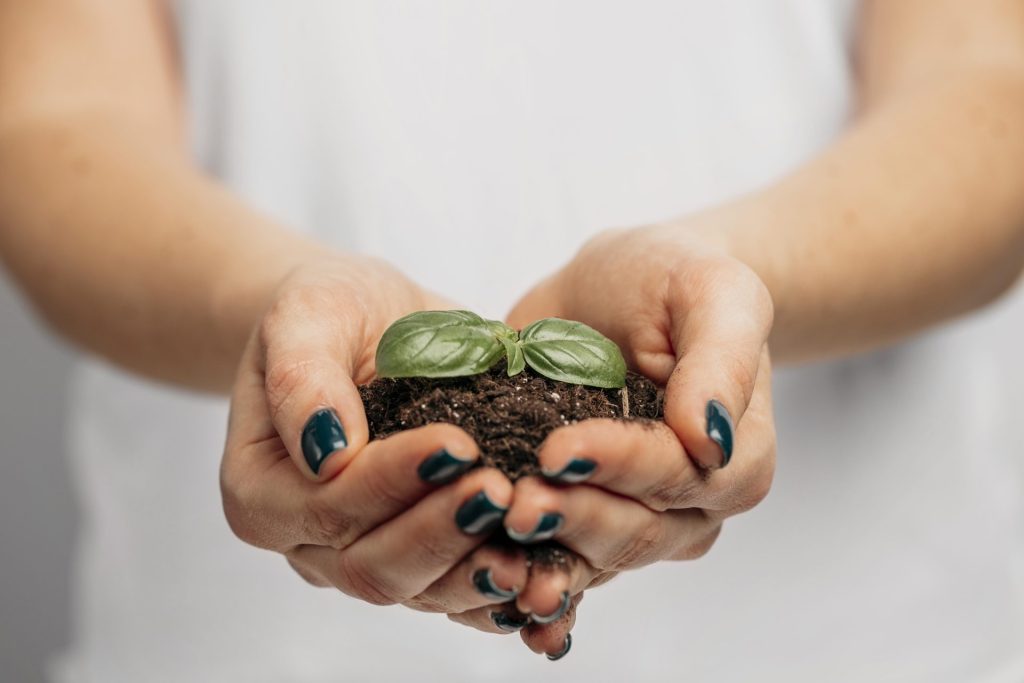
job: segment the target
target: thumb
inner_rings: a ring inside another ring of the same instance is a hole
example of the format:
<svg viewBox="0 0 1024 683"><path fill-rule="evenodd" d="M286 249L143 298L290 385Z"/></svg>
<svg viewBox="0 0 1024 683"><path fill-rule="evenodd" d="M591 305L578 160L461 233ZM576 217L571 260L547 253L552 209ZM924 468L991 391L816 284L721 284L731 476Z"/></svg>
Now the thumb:
<svg viewBox="0 0 1024 683"><path fill-rule="evenodd" d="M688 453L700 465L706 468L719 468L727 465L732 455L734 434L748 406L756 384L769 367L766 341L771 328L773 316L771 299L760 280L744 266L736 264L711 273L690 274L672 279L667 296L671 323L670 334L677 358L676 366L667 384L665 398L665 421L677 435Z"/></svg>
<svg viewBox="0 0 1024 683"><path fill-rule="evenodd" d="M313 480L326 481L337 475L368 440L368 426L361 398L352 376L363 351L363 322L354 310L331 311L327 316L322 309L313 311L305 306L277 306L263 321L256 341L261 347L256 356L261 362L267 412L296 467Z"/></svg>

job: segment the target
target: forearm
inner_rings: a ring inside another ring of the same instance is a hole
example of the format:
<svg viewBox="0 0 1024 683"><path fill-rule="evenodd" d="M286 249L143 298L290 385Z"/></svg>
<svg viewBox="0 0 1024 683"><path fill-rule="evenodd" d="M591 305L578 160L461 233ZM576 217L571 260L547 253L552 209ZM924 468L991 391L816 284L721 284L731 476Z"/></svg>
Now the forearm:
<svg viewBox="0 0 1024 683"><path fill-rule="evenodd" d="M258 215L194 169L182 155L165 144L151 144L145 132L132 130L129 123L98 118L94 120L38 121L0 128L0 254L15 278L49 324L75 342L131 370L159 379L205 389L227 389L247 336L278 282L301 260L315 256L317 248Z"/></svg>
<svg viewBox="0 0 1024 683"><path fill-rule="evenodd" d="M778 184L699 218L698 223L722 230L729 250L760 274L773 296L777 320L771 340L773 355L787 361L857 351L891 341L988 302L1012 285L1024 266L1024 193L1019 189L1024 172L1024 78L1018 72L979 69L889 100L868 112L824 154Z"/></svg>

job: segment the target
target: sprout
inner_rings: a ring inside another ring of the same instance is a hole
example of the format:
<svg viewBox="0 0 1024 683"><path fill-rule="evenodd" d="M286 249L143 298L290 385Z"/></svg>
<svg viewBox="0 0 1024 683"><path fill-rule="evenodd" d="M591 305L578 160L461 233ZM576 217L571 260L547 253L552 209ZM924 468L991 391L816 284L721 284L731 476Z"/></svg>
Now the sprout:
<svg viewBox="0 0 1024 683"><path fill-rule="evenodd" d="M378 345L376 357L377 374L381 377L420 377L437 378L466 376L486 372L503 357L507 359L507 370L510 377L521 373L527 365L540 374L553 380L603 388L620 388L625 385L626 365L618 346L608 338L583 323L555 318L548 318L534 322L519 332L498 321L487 320L469 311L424 311L408 315L398 320L387 329Z"/></svg>

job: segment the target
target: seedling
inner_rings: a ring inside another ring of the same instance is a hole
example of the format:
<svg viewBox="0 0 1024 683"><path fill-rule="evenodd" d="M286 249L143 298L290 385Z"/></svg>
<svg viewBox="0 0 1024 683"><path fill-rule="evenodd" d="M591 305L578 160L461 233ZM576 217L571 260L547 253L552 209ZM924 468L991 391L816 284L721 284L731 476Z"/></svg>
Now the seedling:
<svg viewBox="0 0 1024 683"><path fill-rule="evenodd" d="M504 357L507 361L507 372L510 377L521 373L527 365L540 374L553 380L602 388L620 388L625 386L626 364L618 346L605 336L583 323L549 317L532 323L519 332L499 321L487 320L470 311L418 311L399 319L386 330L377 349L376 364L378 376L394 378L411 377L441 378L474 375L488 371Z"/></svg>

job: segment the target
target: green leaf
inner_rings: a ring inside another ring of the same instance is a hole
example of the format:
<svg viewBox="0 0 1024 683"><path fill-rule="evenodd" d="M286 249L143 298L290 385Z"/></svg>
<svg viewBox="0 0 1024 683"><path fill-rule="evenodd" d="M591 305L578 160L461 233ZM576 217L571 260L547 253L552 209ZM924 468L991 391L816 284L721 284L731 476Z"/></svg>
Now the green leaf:
<svg viewBox="0 0 1024 683"><path fill-rule="evenodd" d="M517 340L519 335L518 331L505 324L504 322L492 320L487 320L485 321L492 331L495 336L500 339L504 339Z"/></svg>
<svg viewBox="0 0 1024 683"><path fill-rule="evenodd" d="M396 321L385 332L378 346L376 356L376 368L378 377L426 377L435 378L465 376L485 372L499 360L504 350L489 322L469 311L423 311L408 315Z"/></svg>
<svg viewBox="0 0 1024 683"><path fill-rule="evenodd" d="M522 345L518 340L509 339L502 337L500 340L505 349L507 361L507 373L509 377L515 376L523 371L526 363Z"/></svg>
<svg viewBox="0 0 1024 683"><path fill-rule="evenodd" d="M614 342L592 328L582 323L554 318L547 318L531 324L521 332L520 337L525 361L537 372L553 380L605 388L619 388L625 385L626 365L620 350Z"/></svg>

